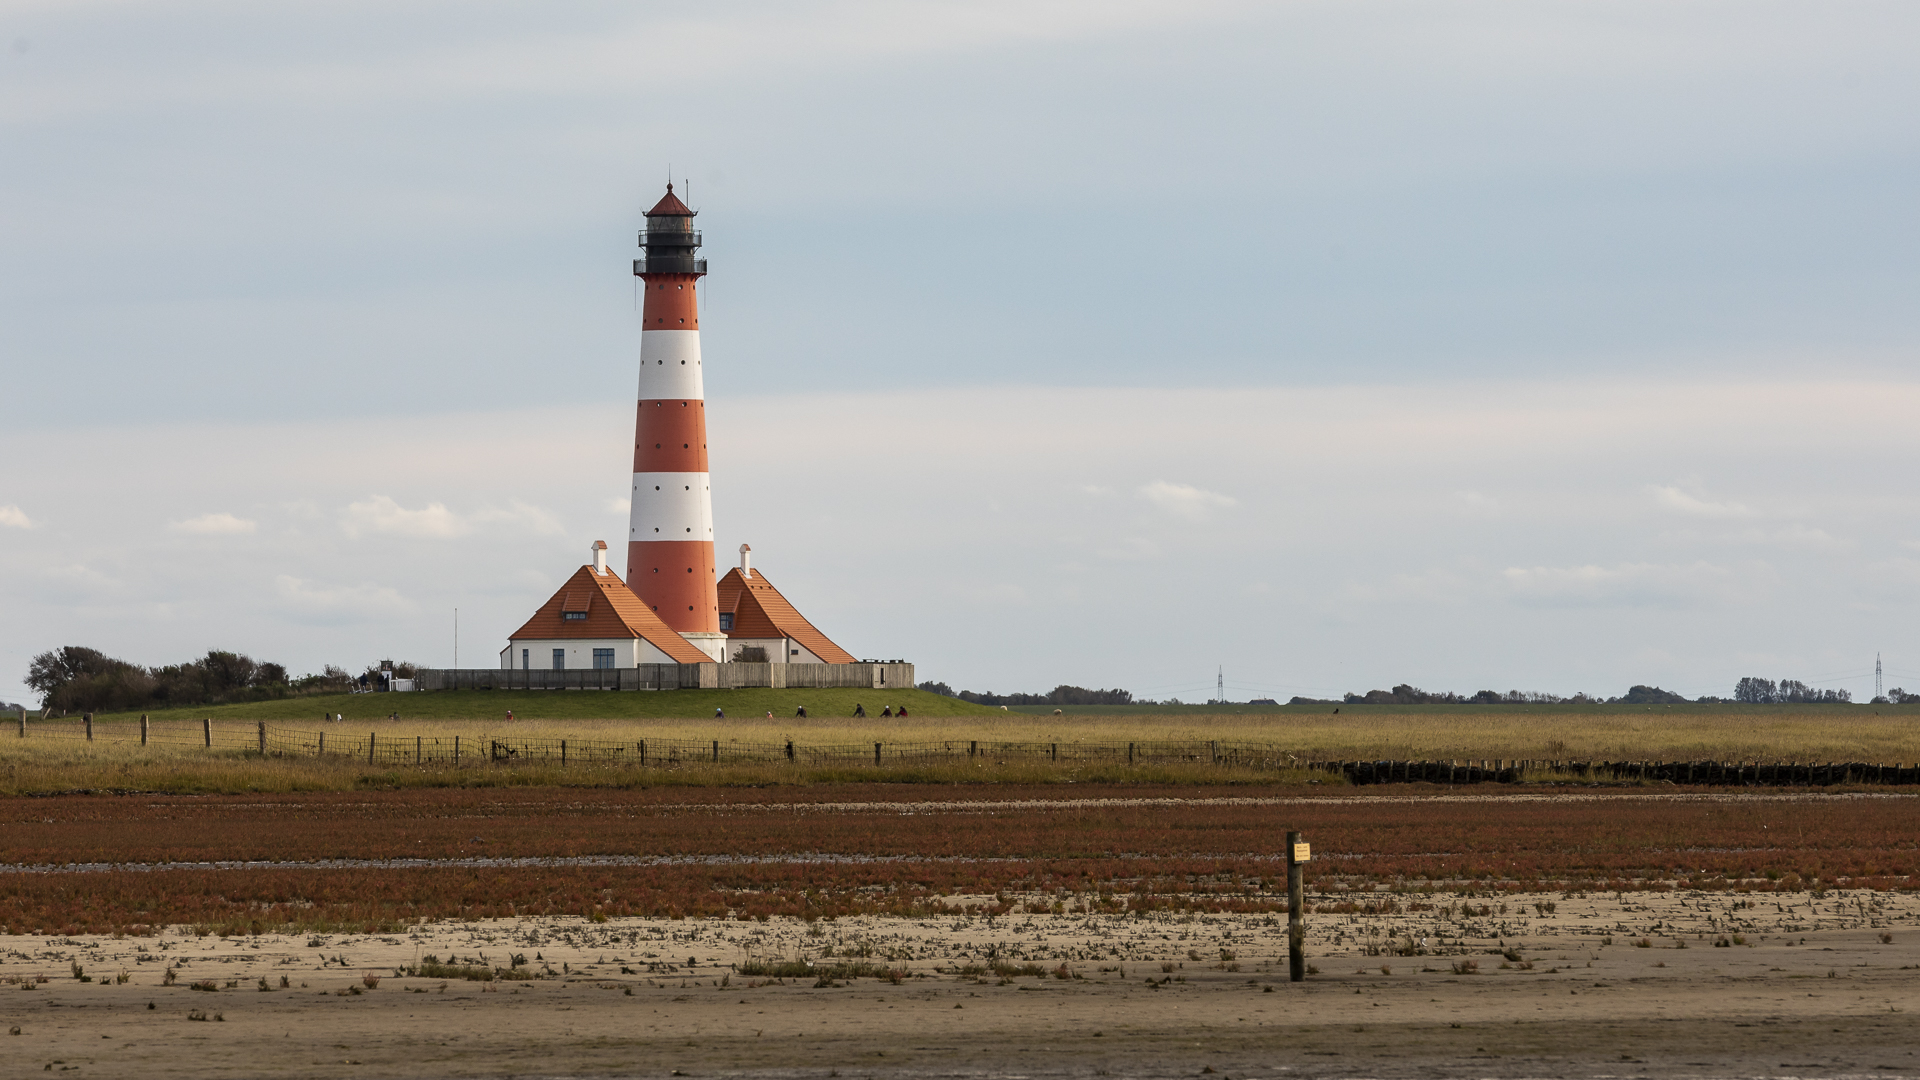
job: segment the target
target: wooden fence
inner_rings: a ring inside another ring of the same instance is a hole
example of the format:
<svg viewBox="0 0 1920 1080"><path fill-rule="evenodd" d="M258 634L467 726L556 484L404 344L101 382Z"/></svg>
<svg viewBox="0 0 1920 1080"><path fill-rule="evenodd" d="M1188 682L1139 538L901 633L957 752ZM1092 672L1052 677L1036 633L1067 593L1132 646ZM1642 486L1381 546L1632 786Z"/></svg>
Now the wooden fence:
<svg viewBox="0 0 1920 1080"><path fill-rule="evenodd" d="M1218 741L1052 742L957 740L822 744L640 738L631 740L526 738L508 734L468 736L418 736L351 731L343 724L319 731L278 727L261 722L176 721L95 723L91 718L29 721L19 716L4 737L147 745L282 757L325 757L382 765L468 766L534 764L591 767L661 767L702 764L786 764L815 767L904 767L949 764L1121 765L1196 765L1270 772L1293 770L1336 776L1353 785L1417 783L1447 786L1526 783L1599 784L1640 783L1688 786L1821 787L1840 785L1920 785L1920 765L1855 762L1598 761L1485 759L1440 761L1321 760L1275 744Z"/></svg>
<svg viewBox="0 0 1920 1080"><path fill-rule="evenodd" d="M414 680L417 690L648 690L778 688L844 688L901 689L915 686L915 667L909 663L869 663L841 664L706 663L700 664L645 664L630 668L548 669L419 669Z"/></svg>

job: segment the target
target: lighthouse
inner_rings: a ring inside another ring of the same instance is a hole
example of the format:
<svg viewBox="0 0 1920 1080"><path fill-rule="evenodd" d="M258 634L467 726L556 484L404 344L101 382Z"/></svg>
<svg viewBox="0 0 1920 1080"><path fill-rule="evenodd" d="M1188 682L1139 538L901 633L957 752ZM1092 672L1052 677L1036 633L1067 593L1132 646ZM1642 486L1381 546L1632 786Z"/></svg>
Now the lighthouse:
<svg viewBox="0 0 1920 1080"><path fill-rule="evenodd" d="M670 182L665 195L646 215L646 227L638 237L645 256L634 261L633 271L643 284L642 325L626 583L634 594L687 642L716 661L726 659L726 635L720 630L697 296L698 280L708 272L706 260L695 255L703 239L692 223L696 213L675 195Z"/></svg>

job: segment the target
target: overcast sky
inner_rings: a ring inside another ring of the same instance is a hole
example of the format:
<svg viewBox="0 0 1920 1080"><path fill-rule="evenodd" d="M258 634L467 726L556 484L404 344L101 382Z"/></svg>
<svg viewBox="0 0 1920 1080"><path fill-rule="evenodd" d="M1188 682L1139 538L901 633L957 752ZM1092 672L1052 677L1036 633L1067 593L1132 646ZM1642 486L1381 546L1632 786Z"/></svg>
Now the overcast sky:
<svg viewBox="0 0 1920 1080"><path fill-rule="evenodd" d="M638 341L633 235L672 169L705 230L704 339L720 561L748 540L768 578L855 655L915 660L923 678L1001 692L1071 682L1204 700L1222 664L1234 699L1416 686L1618 694L1637 681L1724 695L1741 675L1798 678L1870 697L1876 650L1895 684L1920 688L1920 8L1908 3L766 3L0 3L0 698L20 701L31 655L67 643L156 664L228 647L306 671L391 657L440 666L474 666L493 666L508 634L603 540L623 535Z"/></svg>

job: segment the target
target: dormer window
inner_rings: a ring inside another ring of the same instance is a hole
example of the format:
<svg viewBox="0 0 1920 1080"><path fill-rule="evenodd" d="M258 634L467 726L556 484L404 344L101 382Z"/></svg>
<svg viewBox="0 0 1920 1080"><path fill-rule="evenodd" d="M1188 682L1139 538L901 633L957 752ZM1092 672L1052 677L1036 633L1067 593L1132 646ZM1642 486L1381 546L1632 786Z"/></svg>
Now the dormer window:
<svg viewBox="0 0 1920 1080"><path fill-rule="evenodd" d="M733 629L734 617L733 613L721 613L719 616L719 626L721 631L725 632L729 632Z"/></svg>
<svg viewBox="0 0 1920 1080"><path fill-rule="evenodd" d="M580 620L584 621L587 617L587 613L582 610L577 612L563 612L563 620L569 621Z"/></svg>

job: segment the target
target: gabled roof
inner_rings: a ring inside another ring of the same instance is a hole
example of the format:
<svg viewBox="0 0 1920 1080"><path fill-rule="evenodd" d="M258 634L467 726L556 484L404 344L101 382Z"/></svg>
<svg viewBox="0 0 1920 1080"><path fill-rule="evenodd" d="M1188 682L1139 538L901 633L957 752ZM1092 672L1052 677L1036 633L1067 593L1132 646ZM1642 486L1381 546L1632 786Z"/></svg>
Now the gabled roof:
<svg viewBox="0 0 1920 1080"><path fill-rule="evenodd" d="M696 212L687 207L678 197L673 194L673 187L670 182L667 187L667 193L652 209L647 212L647 216L693 216Z"/></svg>
<svg viewBox="0 0 1920 1080"><path fill-rule="evenodd" d="M767 581L762 573L756 569L751 578L745 578L736 566L717 584L719 611L734 614L730 638L760 639L786 637L801 644L828 663L857 663L856 658L834 643L804 618L784 596Z"/></svg>
<svg viewBox="0 0 1920 1080"><path fill-rule="evenodd" d="M511 637L518 640L642 638L679 663L712 663L712 658L696 648L670 628L611 571L597 575L592 565L584 565ZM585 619L563 619L565 612L585 612Z"/></svg>

